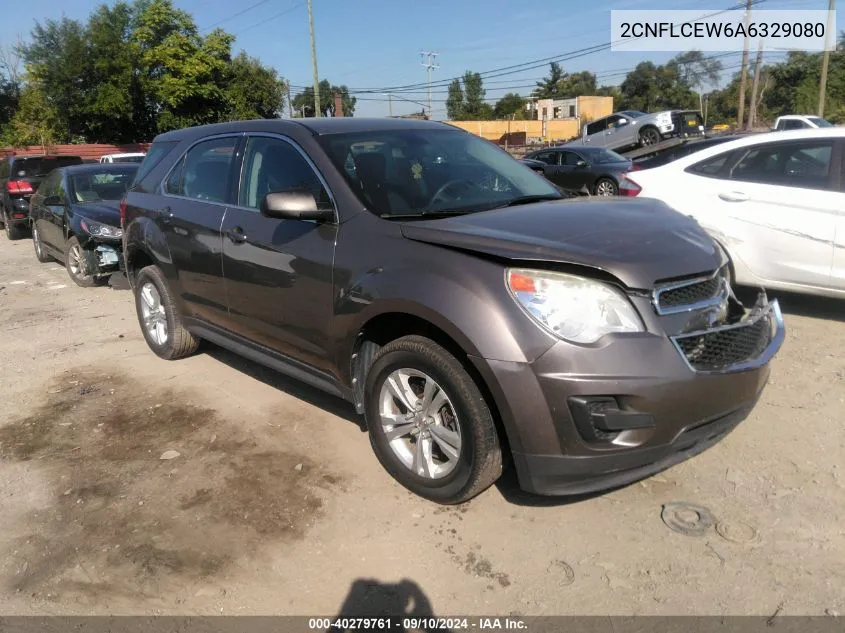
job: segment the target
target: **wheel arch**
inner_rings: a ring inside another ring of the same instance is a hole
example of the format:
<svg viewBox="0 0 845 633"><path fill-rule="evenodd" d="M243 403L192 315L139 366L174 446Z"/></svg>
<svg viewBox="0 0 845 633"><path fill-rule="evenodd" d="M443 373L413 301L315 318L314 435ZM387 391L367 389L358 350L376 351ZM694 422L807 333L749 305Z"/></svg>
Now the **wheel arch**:
<svg viewBox="0 0 845 633"><path fill-rule="evenodd" d="M379 350L389 342L405 336L415 335L422 336L431 340L442 347L456 358L478 387L492 415L504 454L509 456L510 452L507 429L500 414L499 406L488 384L469 357L478 355L472 342L462 336L454 326L437 318L432 319L425 315L396 311L386 311L372 316L360 327L354 340L349 369L352 380L353 403L358 414L365 414L364 386L370 369Z"/></svg>

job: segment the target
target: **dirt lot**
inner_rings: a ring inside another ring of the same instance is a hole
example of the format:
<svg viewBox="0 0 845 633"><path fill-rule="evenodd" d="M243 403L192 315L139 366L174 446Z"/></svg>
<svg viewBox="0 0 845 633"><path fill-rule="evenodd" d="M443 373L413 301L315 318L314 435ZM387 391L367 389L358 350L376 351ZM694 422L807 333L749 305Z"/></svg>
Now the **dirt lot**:
<svg viewBox="0 0 845 633"><path fill-rule="evenodd" d="M75 287L59 264L38 264L29 239L11 243L1 237L0 250L0 610L3 614L110 613L141 614L350 614L348 599L364 612L415 604L418 612L440 614L801 614L845 613L845 436L841 414L845 400L845 315L842 303L785 296L788 339L773 369L773 380L751 418L719 445L704 454L651 479L605 495L565 502L522 495L511 478L465 506L445 509L412 496L382 472L350 407L209 345L184 361L166 363L149 352L140 334L130 293L125 289ZM719 525L700 537L671 531L661 520L662 504L683 501L709 507Z"/></svg>

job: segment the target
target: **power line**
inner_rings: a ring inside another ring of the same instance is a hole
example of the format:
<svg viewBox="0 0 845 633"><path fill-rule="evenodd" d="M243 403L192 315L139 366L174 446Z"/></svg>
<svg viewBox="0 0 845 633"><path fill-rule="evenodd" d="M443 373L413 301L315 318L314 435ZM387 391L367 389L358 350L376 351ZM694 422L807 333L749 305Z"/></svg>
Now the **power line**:
<svg viewBox="0 0 845 633"><path fill-rule="evenodd" d="M268 18L264 19L249 26L233 34L239 36L248 31L277 19L305 5L305 2L298 2L287 9Z"/></svg>
<svg viewBox="0 0 845 633"><path fill-rule="evenodd" d="M609 49L615 44L624 40L617 40L591 46L560 54L502 67L492 69L478 73L483 78L498 77L523 72L542 67L553 61L566 61ZM376 93L390 92L394 94L406 90L426 87L427 83L414 83L404 85L355 90L359 93L369 92ZM723 13L740 9L746 6L743 2L716 12L702 16L699 20L719 15ZM461 80L461 75L432 83L433 87L446 87L455 80ZM762 4L768 0L750 0L753 7Z"/></svg>
<svg viewBox="0 0 845 633"><path fill-rule="evenodd" d="M259 0L259 1L247 7L246 8L201 29L201 31L207 31L212 29L217 26L242 15L270 1L271 0Z"/></svg>

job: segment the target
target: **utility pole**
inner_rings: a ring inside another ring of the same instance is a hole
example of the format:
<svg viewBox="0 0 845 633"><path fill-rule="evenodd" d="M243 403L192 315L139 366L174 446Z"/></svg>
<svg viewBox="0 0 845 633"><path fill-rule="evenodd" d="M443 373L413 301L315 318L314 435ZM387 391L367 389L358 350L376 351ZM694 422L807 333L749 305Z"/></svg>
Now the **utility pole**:
<svg viewBox="0 0 845 633"><path fill-rule="evenodd" d="M747 73L749 58L749 42L748 35L750 16L753 0L746 0L745 25L745 29L746 35L744 41L744 46L742 60L742 65L739 95L738 112L737 129L742 129L744 120L745 94L746 89Z"/></svg>
<svg viewBox="0 0 845 633"><path fill-rule="evenodd" d="M749 112L747 128L750 131L755 124L757 112L757 98L761 71L763 54L763 41L761 38L759 45L755 65L754 77L752 85L751 99L749 106Z"/></svg>
<svg viewBox="0 0 845 633"><path fill-rule="evenodd" d="M834 28L832 24L832 19L835 9L835 0L829 0L829 11L826 29L825 49L823 55L823 59L820 83L820 90L818 112L819 118L824 116L826 96L826 90L829 62L829 45L831 32Z"/></svg>
<svg viewBox="0 0 845 633"><path fill-rule="evenodd" d="M390 93L386 93L386 96L388 96L388 101L389 117L392 117L392 96Z"/></svg>
<svg viewBox="0 0 845 633"><path fill-rule="evenodd" d="M286 83L287 98L288 106L288 117L293 119L292 108L291 96L290 89L290 83L289 79Z"/></svg>
<svg viewBox="0 0 845 633"><path fill-rule="evenodd" d="M429 118L431 118L432 110L432 88L431 84L432 78L432 70L439 68L439 65L435 64L434 60L439 53L437 52L428 52L420 51L421 59L421 64L427 69L428 75L428 94L429 114Z"/></svg>
<svg viewBox="0 0 845 633"><path fill-rule="evenodd" d="M321 117L320 104L318 69L316 51L315 37L312 6L312 0L308 0L307 4L310 32L311 49L312 57L313 81L314 102L315 110L315 117Z"/></svg>

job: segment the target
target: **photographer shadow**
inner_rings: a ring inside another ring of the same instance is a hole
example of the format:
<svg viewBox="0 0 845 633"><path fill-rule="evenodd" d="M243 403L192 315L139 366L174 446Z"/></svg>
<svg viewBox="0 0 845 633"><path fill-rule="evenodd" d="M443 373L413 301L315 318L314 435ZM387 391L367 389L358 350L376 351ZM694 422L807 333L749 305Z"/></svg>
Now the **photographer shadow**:
<svg viewBox="0 0 845 633"><path fill-rule="evenodd" d="M383 628L369 627L368 631L379 632L409 633L411 631L446 631L446 629L433 627L406 628L403 619L435 618L430 601L418 584L410 580L404 579L397 583L383 583L373 579L358 579L353 582L347 596L334 620L361 618L390 618L389 624ZM341 633L361 628L331 628L325 633Z"/></svg>

